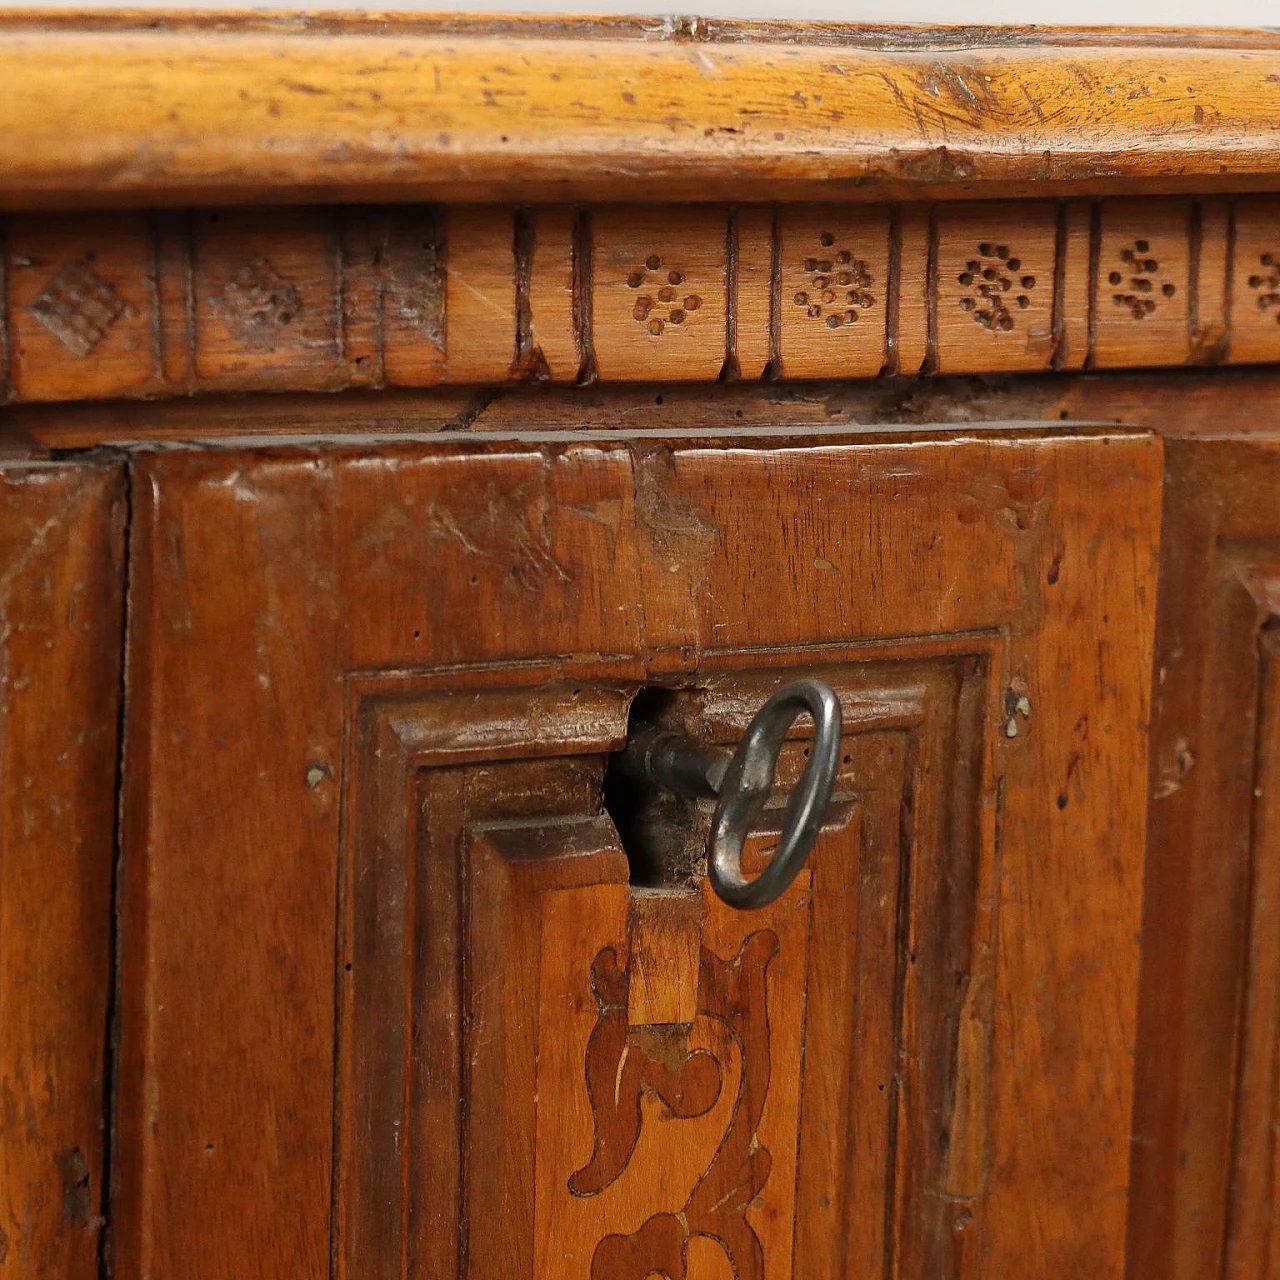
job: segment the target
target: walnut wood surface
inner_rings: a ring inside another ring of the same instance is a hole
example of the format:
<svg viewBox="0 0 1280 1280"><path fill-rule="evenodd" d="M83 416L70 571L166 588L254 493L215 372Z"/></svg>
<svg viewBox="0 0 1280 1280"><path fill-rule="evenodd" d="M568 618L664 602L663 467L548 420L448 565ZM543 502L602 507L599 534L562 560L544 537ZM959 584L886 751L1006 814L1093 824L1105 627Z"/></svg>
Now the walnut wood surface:
<svg viewBox="0 0 1280 1280"><path fill-rule="evenodd" d="M1169 438L1267 437L1280 411L1280 377L1270 368L898 379L891 381L729 384L715 388L673 384L578 388L441 388L420 392L349 393L342 395L215 396L144 403L123 401L11 406L4 413L0 434L15 446L36 452L113 445L141 451L159 444L223 441L259 446L302 441L358 442L365 447L446 433L482 432L491 436L616 433L621 437L696 434L703 436L780 434L803 442L846 430L879 437L904 431L1000 427L1034 435L1068 424L1087 427L1106 424L1147 430Z"/></svg>
<svg viewBox="0 0 1280 1280"><path fill-rule="evenodd" d="M108 1005L122 624L123 478L119 467L8 463L0 469L0 748L0 1029L0 1276L7 1280L95 1280L107 1197L104 1180L106 1146Z"/></svg>
<svg viewBox="0 0 1280 1280"><path fill-rule="evenodd" d="M5 208L326 200L551 200L908 199L1003 194L1099 194L1276 188L1279 152L1269 124L1280 109L1280 45L1261 32L1205 33L1196 44L1177 32L1041 34L1024 30L804 27L669 21L423 21L253 16L141 21L128 14L71 20L27 13L0 25L0 183Z"/></svg>
<svg viewBox="0 0 1280 1280"><path fill-rule="evenodd" d="M8 399L39 401L242 391L335 390L456 384L741 381L1259 363L1280 359L1280 197L1000 201L932 205L610 205L587 208L479 206L348 207L11 217L4 242L5 304L0 343Z"/></svg>
<svg viewBox="0 0 1280 1280"><path fill-rule="evenodd" d="M567 1185L591 1159L589 1094L552 1090L551 1046L564 1055L601 1020L628 1016L630 998L592 996L591 961L630 927L615 846L593 797L626 708L595 693L650 683L681 691L778 678L786 667L856 664L900 693L848 704L853 816L816 854L808 962L781 921L770 1083L756 1138L779 1162L744 1217L784 1275L788 1234L768 1224L795 1218L794 1274L814 1275L853 1240L858 1273L897 1264L905 1275L1042 1280L1123 1275L1144 834L1145 722L1162 468L1158 440L1120 435L784 445L739 440L734 446L488 443L154 453L135 461L130 668L134 691L126 756L116 1264L120 1274L228 1276L327 1275L330 1263L396 1276L527 1275ZM651 1226L581 1204L573 1212L607 1234L572 1239L574 1255L649 1270L674 1240L705 1121L645 1119L637 1147L654 1207ZM704 708L709 732L731 738L758 702L744 693ZM726 934L709 915L701 945L727 964L748 939ZM687 1255L698 1276L724 1275L721 1246L700 1239ZM805 964L812 1021L798 1059L797 966ZM535 1078L542 1107L563 1106L563 1125L531 1130ZM535 1077L529 1037L537 1009L547 1056ZM649 1059L676 1071L660 1037L646 1036ZM910 708L937 696L924 722Z"/></svg>
<svg viewBox="0 0 1280 1280"><path fill-rule="evenodd" d="M1275 1272L1277 991L1276 877L1280 862L1275 823L1276 792L1275 619L1280 608L1280 529L1276 516L1280 461L1275 441L1170 441L1152 737L1151 834L1144 944L1130 1274L1185 1280L1211 1275L1258 1280Z"/></svg>

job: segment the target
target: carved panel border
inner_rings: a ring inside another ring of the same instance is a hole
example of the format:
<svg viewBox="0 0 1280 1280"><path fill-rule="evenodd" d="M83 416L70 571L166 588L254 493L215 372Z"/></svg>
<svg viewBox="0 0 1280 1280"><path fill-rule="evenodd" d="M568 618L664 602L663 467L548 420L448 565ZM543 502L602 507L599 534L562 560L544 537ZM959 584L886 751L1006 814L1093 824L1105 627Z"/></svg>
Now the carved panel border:
<svg viewBox="0 0 1280 1280"><path fill-rule="evenodd" d="M565 937L589 928L593 901L613 920L631 895L626 862L599 798L604 756L623 741L633 683L603 681L532 687L365 691L353 702L351 799L341 946L334 1258L340 1280L535 1274L545 1248L587 1276L647 1275L671 1249L682 1260L704 1232L671 1238L676 1202L631 1240L603 1236L591 1267L546 1235L569 1210L543 1217L557 1137L575 1124L536 1119L520 1093L561 1100L572 1093L531 1075L540 987L552 983ZM841 1254L855 1271L894 1255L910 1274L965 1275L954 1225L979 1212L985 1125L983 1097L989 919L979 910L981 785L988 651L970 636L923 659L887 651L814 654L817 669L840 690L846 709L846 767L889 769L858 788L838 825L884 863L842 881L832 851L774 924L710 905L700 987L713 1006L717 968L774 933L822 941L823 955L797 964L787 941L778 1017L802 1020L760 1036L724 1006L741 1054L792 1038L845 1081L779 1079L765 1125L783 1125L783 1143L746 1133L753 1150L775 1145L781 1162L770 1186L767 1164L732 1217L744 1234L714 1230L741 1275L780 1280ZM805 650L722 656L690 678L699 689L689 726L714 741L734 741L758 702ZM598 886L576 902L570 934L550 932L538 893ZM627 1011L582 961L579 995L601 1001L593 1042ZM746 1221L763 1195L769 1207L764 1245ZM799 741L780 769L782 783L803 764ZM582 1164L582 1146L566 1150L565 1178ZM800 1088L791 1122L786 1122L786 1090ZM616 1196L598 1211L617 1215ZM954 988L957 970L973 984Z"/></svg>
<svg viewBox="0 0 1280 1280"><path fill-rule="evenodd" d="M1252 810L1249 827L1247 960L1242 1001L1231 1193L1227 1215L1225 1280L1268 1280L1280 1267L1280 1181L1280 982L1280 926L1276 909L1280 902L1280 667L1280 541L1226 544L1223 554L1257 607L1252 639L1256 657L1255 705L1250 718L1253 726Z"/></svg>
<svg viewBox="0 0 1280 1280"><path fill-rule="evenodd" d="M1144 910L1144 943L1129 1260L1131 1274L1190 1280L1209 1274L1228 1280L1268 1280L1280 1262L1280 1233L1276 1233L1280 1041L1280 933L1275 918L1280 886L1276 807L1280 794L1280 709L1276 694L1280 599L1280 540L1270 533L1271 512L1257 501L1275 483L1276 470L1265 448L1219 443L1181 446L1173 452L1165 539L1151 785L1151 841Z"/></svg>
<svg viewBox="0 0 1280 1280"><path fill-rule="evenodd" d="M5 225L5 395L20 402L245 390L314 390L533 382L574 383L832 378L1264 362L1280 359L1280 197L1244 196L1085 200L1008 200L929 205L701 205L562 207L341 207L10 217Z"/></svg>

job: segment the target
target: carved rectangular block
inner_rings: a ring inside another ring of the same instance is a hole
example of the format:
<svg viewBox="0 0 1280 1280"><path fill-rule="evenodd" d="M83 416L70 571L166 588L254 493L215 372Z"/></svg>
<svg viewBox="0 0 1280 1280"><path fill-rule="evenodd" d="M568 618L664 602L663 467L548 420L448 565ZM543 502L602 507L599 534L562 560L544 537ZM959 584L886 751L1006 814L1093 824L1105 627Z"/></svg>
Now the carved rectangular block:
<svg viewBox="0 0 1280 1280"><path fill-rule="evenodd" d="M518 278L517 289L527 288L528 320L517 314L517 359L524 375L569 384L579 376L583 357L575 317L575 229L578 219L574 209L554 207L521 211L518 217L517 274L525 270L523 255L528 254L528 283ZM523 230L527 243L518 242ZM523 330L526 322L528 327L527 342Z"/></svg>
<svg viewBox="0 0 1280 1280"><path fill-rule="evenodd" d="M1230 354L1233 362L1262 362L1280 359L1280 198L1268 196L1241 198L1234 209L1235 227L1234 258L1231 289Z"/></svg>
<svg viewBox="0 0 1280 1280"><path fill-rule="evenodd" d="M381 256L380 320L386 381L397 386L430 386L443 378L445 333L445 251L443 211L432 208L409 208L396 210L389 216Z"/></svg>
<svg viewBox="0 0 1280 1280"><path fill-rule="evenodd" d="M735 353L739 376L746 380L763 377L770 362L772 347L778 336L773 333L774 324L780 321L780 310L774 288L775 242L778 214L776 206L741 206L734 211L733 218L736 235L736 262L734 331L729 344Z"/></svg>
<svg viewBox="0 0 1280 1280"><path fill-rule="evenodd" d="M1189 355L1189 225L1190 203L1184 199L1158 201L1120 200L1102 203L1096 286L1094 363L1096 367L1159 366L1184 364Z"/></svg>
<svg viewBox="0 0 1280 1280"><path fill-rule="evenodd" d="M506 381L513 372L516 348L516 278L514 244L515 226L513 209L487 206L483 207L450 207L445 214L446 273L445 312L445 381L455 383L480 383Z"/></svg>
<svg viewBox="0 0 1280 1280"><path fill-rule="evenodd" d="M937 338L932 332L936 317L936 268L930 266L935 245L930 208L918 205L901 206L896 212L896 234L891 245L897 284L890 299L889 332L891 351L889 366L892 372L908 376L929 370Z"/></svg>
<svg viewBox="0 0 1280 1280"><path fill-rule="evenodd" d="M645 209L607 207L593 211L591 221L593 242L592 331L599 378L603 380L715 380L726 360L727 210L720 206L670 206Z"/></svg>
<svg viewBox="0 0 1280 1280"><path fill-rule="evenodd" d="M994 202L942 208L937 213L937 315L938 371L943 373L1043 369L1049 364L1053 349L1053 302L1057 231L1057 206L1046 202Z"/></svg>
<svg viewBox="0 0 1280 1280"><path fill-rule="evenodd" d="M887 209L846 206L798 206L785 209L780 216L781 250L781 369L783 376L801 378L876 376L885 360L886 289L889 257L889 218Z"/></svg>
<svg viewBox="0 0 1280 1280"><path fill-rule="evenodd" d="M144 214L122 214L106 220L95 216L15 217L10 221L7 266L12 351L10 378L18 398L35 400L139 394L156 388L161 376L157 358L158 323L147 222Z"/></svg>
<svg viewBox="0 0 1280 1280"><path fill-rule="evenodd" d="M627 1014L630 1025L691 1025L695 1019L700 945L707 906L701 894L685 889L638 889L632 892L627 930L630 938L630 979Z"/></svg>
<svg viewBox="0 0 1280 1280"><path fill-rule="evenodd" d="M331 389L348 384L341 330L343 317L339 304L341 245L333 211L304 209L232 210L201 213L193 229L195 369L198 382L206 388L228 390L278 387L283 383L298 389Z"/></svg>
<svg viewBox="0 0 1280 1280"><path fill-rule="evenodd" d="M1055 272L1054 303L1060 326L1053 361L1055 368L1066 370L1083 369L1088 359L1090 344L1091 291L1090 285L1093 217L1093 205L1086 200L1065 201L1060 211L1061 259Z"/></svg>

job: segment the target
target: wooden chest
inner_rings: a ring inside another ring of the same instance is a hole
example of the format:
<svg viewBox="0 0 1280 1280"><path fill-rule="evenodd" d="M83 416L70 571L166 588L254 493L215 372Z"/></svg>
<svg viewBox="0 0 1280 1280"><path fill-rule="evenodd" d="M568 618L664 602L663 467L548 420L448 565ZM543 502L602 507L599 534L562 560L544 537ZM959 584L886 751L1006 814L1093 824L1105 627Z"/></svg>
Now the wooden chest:
<svg viewBox="0 0 1280 1280"><path fill-rule="evenodd" d="M1263 1280L1280 1275L1276 1180L1280 987L1280 631L1280 37L1263 33L854 28L683 21L120 13L0 17L0 1280ZM792 717L739 844L746 879L775 868L826 759L811 854L769 901L738 906L713 876L734 757L761 707L796 681L821 682L839 715ZM660 737L701 780L680 791L634 764Z"/></svg>

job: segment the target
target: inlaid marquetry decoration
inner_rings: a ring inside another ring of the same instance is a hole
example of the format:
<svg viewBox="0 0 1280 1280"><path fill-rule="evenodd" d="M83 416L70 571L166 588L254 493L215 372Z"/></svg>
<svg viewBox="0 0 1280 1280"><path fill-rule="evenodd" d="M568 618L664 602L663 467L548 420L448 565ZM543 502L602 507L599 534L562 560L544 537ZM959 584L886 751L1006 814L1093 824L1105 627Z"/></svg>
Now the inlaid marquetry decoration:
<svg viewBox="0 0 1280 1280"><path fill-rule="evenodd" d="M630 927L621 940L583 957L577 984L591 991L593 1008L565 988L575 974L561 947L544 960L543 996L547 1009L580 1009L562 1043L542 1048L539 1070L539 1158L536 1274L578 1275L588 1280L642 1280L655 1273L679 1280L690 1274L730 1274L741 1280L776 1280L791 1275L799 1091L794 1067L776 1074L772 1061L794 1064L801 1043L809 878L805 872L799 885L764 912L737 913L706 893L662 894L657 900L692 899L684 917L693 948L682 948L656 909L648 914L667 936L652 948L660 982L677 998L688 993L688 1010L637 1009L630 987L643 979L636 963L648 946L644 907L630 910ZM557 919L564 938L571 936L573 923Z"/></svg>
<svg viewBox="0 0 1280 1280"><path fill-rule="evenodd" d="M958 202L933 205L379 206L9 217L7 224L4 395L27 401L231 390L314 390L535 382L561 383L839 378L1264 362L1280 359L1280 200L1270 196Z"/></svg>

